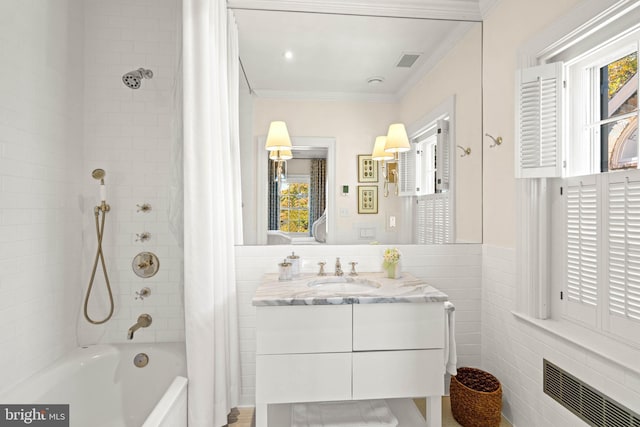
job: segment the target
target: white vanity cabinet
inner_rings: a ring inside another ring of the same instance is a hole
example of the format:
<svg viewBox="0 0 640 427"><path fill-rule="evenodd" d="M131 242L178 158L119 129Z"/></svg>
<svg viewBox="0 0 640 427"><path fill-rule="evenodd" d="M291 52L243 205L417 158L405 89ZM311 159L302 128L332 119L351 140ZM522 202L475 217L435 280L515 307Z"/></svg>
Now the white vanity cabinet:
<svg viewBox="0 0 640 427"><path fill-rule="evenodd" d="M256 364L256 427L267 427L268 405L278 403L426 397L428 414L426 426L441 426L441 397L444 393L444 332L445 312L441 301L432 302L352 303L313 305L272 305L256 306L257 323L256 334L257 347Z"/></svg>

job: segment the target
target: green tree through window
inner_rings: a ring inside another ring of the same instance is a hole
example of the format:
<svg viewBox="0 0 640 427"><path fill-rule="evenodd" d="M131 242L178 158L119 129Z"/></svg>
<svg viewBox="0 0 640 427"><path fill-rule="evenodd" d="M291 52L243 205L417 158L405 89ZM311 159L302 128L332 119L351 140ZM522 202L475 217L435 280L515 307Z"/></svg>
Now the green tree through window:
<svg viewBox="0 0 640 427"><path fill-rule="evenodd" d="M281 192L280 201L280 231L286 232L309 233L309 183L291 182L284 186Z"/></svg>

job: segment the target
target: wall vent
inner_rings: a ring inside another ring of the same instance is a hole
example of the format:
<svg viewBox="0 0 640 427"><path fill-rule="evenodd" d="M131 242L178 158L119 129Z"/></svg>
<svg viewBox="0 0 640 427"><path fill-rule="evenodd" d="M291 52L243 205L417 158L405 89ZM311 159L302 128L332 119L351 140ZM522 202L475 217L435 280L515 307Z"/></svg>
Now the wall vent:
<svg viewBox="0 0 640 427"><path fill-rule="evenodd" d="M416 61L420 56L420 54L418 53L403 53L403 54L397 64L396 67L406 68L410 68Z"/></svg>
<svg viewBox="0 0 640 427"><path fill-rule="evenodd" d="M622 405L614 401L608 397L545 359L543 359L544 379L544 392L590 425L596 427L640 427L640 416Z"/></svg>

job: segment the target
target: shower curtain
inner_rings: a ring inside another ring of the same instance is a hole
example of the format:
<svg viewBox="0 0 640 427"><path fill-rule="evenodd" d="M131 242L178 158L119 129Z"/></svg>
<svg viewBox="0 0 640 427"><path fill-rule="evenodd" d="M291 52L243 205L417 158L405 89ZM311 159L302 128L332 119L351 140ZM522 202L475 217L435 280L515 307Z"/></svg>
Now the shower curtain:
<svg viewBox="0 0 640 427"><path fill-rule="evenodd" d="M183 0L183 106L184 148L183 152L184 200L184 264L185 326L189 390L188 409L189 425L219 427L227 424L227 415L230 409L237 406L239 397L239 352L237 307L235 285L234 243L242 242L240 219L240 193L237 103L238 77L237 29L232 14L227 15L226 2L218 0Z"/></svg>

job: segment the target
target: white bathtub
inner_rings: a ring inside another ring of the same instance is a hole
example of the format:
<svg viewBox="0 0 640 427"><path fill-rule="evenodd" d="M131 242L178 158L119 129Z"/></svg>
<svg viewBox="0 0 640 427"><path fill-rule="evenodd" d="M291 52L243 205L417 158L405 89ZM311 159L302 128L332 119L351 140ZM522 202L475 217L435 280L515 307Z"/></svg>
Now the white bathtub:
<svg viewBox="0 0 640 427"><path fill-rule="evenodd" d="M0 401L4 404L70 404L70 427L187 427L187 384L184 343L160 343L155 344L126 344L100 345L78 348L46 369L36 374L14 388L0 395ZM134 356L139 353L146 353L149 358L148 366L141 368L134 366Z"/></svg>

